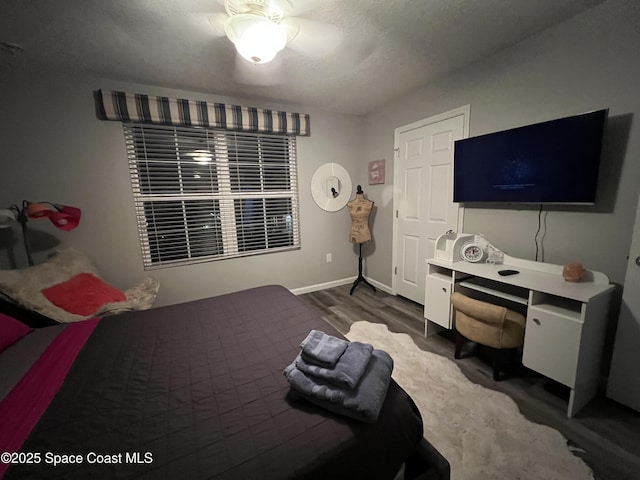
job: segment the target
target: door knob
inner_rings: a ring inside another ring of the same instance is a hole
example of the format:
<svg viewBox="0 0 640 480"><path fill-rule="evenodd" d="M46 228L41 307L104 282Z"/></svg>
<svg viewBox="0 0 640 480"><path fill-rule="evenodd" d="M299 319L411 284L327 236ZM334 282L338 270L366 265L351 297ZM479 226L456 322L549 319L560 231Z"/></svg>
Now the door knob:
<svg viewBox="0 0 640 480"><path fill-rule="evenodd" d="M636 257L635 261L636 265L640 266L640 256Z"/></svg>

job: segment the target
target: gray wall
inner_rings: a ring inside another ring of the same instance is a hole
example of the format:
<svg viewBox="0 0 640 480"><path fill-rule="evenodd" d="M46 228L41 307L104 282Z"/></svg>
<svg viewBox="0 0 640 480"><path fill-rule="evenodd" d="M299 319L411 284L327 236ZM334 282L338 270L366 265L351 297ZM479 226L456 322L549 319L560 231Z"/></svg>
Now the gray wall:
<svg viewBox="0 0 640 480"><path fill-rule="evenodd" d="M600 108L610 108L610 123L607 131L599 204L596 208L552 209L546 215L545 262L581 261L589 268L605 272L615 283L623 282L640 176L640 128L633 115L640 110L640 57L640 44L638 3L632 0L613 0L399 99L365 118L339 115L299 106L265 104L256 100L236 99L113 82L108 80L40 72L22 75L7 68L0 72L0 141L3 151L0 161L0 207L23 200L54 200L83 208L82 226L68 234L54 229L48 222L29 222L40 250L35 256L40 261L60 242L86 250L113 284L125 289L146 275L142 268L121 124L96 120L91 92L98 88L113 88L300 111L311 114L312 137L298 139L302 250L153 271L162 283L158 305L190 300L267 283L281 283L292 289L342 280L357 274L357 251L347 240L349 221L347 212L325 213L312 202L309 183L315 168L326 162L340 162L352 175L353 185L361 184L369 198L376 202L371 222L373 241L365 245L365 274L384 285L391 286L392 254L393 142L394 129L466 104L471 104L470 134L475 135ZM465 232L485 233L490 241L513 256L533 259L537 216L536 209L465 209ZM367 186L367 162L386 159L386 184ZM6 231L0 231L0 268L9 265ZM16 230L13 251L21 267L25 256ZM325 253L333 253L333 263L325 264Z"/></svg>
<svg viewBox="0 0 640 480"><path fill-rule="evenodd" d="M279 105L113 82L108 80L40 72L36 75L22 75L15 72L1 77L0 142L2 146L0 202L2 208L23 199L52 201L81 207L83 215L80 227L70 232L59 231L46 221L29 221L37 264L58 245L77 247L87 252L109 282L124 290L149 274L159 278L161 285L157 305L176 303L270 283L282 284L289 288L306 287L352 277L357 274L357 259L348 240L349 218L346 209L333 213L326 213L314 204L310 191L311 176L318 167L327 162L340 162L352 175L357 168L362 142L362 120L358 117L333 114L298 106ZM311 115L311 137L298 137L298 167L302 246L300 250L149 271L143 270L121 123L96 120L92 91L99 88L124 90L139 93L159 94L303 112ZM18 266L25 266L26 260L17 228L10 239L3 230L0 240L0 268L8 268L12 249ZM333 253L333 263L325 263L325 253Z"/></svg>
<svg viewBox="0 0 640 480"><path fill-rule="evenodd" d="M637 1L611 0L562 24L556 26L393 102L366 118L364 148L368 160L387 159L387 183L381 186L368 186L367 194L379 208L373 228L376 240L374 254L367 258L367 271L372 278L386 285L392 284L392 200L394 129L467 104L471 105L470 136L477 135L602 108L609 108L609 121L606 133L597 207L548 208L544 241L544 261L561 264L571 261L582 262L588 268L606 273L614 283L623 283L640 181L640 124L635 117L640 110L640 14ZM504 208L466 208L464 212L464 232L485 234L488 240L512 256L528 259L535 259L534 238L538 223L538 208ZM366 173L366 161L361 164L360 177Z"/></svg>

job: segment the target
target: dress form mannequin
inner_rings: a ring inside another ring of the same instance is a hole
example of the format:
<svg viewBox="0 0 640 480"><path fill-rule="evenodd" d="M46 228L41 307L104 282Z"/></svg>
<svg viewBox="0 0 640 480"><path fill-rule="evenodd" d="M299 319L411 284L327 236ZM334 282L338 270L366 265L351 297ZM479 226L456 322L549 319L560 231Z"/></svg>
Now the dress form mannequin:
<svg viewBox="0 0 640 480"><path fill-rule="evenodd" d="M374 202L365 198L360 186L358 186L358 190L356 194L356 198L348 202L347 204L351 217L351 228L349 236L350 243L363 243L371 240L371 235L368 223L370 213L374 204Z"/></svg>
<svg viewBox="0 0 640 480"><path fill-rule="evenodd" d="M371 235L368 224L369 218L374 202L369 200L364 197L364 193L360 185L357 186L356 198L346 203L351 216L351 227L349 237L350 242L359 244L359 252L358 275L351 289L350 294L352 294L356 287L360 282L364 283L372 288L375 293L375 287L368 282L364 277L362 273L362 243L366 242L371 240Z"/></svg>

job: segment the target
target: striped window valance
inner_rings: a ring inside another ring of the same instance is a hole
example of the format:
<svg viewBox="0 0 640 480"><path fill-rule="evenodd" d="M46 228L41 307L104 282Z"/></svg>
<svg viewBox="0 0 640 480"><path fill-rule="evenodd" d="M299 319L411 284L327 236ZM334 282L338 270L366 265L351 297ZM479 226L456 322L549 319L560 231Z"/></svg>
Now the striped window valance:
<svg viewBox="0 0 640 480"><path fill-rule="evenodd" d="M98 117L103 120L109 120L178 126L199 126L229 130L305 136L310 136L310 119L308 114L295 113L235 105L140 94L133 94L119 91L99 90L95 92Z"/></svg>

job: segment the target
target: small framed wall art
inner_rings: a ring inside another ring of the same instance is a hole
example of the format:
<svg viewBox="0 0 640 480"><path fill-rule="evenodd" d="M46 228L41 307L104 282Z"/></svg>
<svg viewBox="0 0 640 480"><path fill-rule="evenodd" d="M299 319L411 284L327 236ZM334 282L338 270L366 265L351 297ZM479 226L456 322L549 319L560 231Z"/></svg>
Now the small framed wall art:
<svg viewBox="0 0 640 480"><path fill-rule="evenodd" d="M372 161L368 163L368 181L369 185L381 184L385 184L385 160L380 160Z"/></svg>

